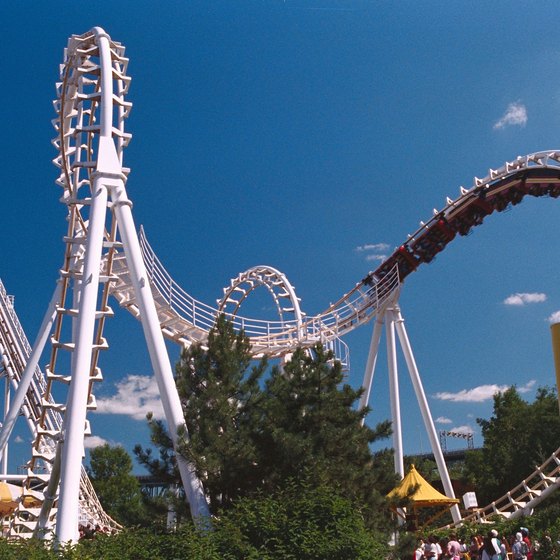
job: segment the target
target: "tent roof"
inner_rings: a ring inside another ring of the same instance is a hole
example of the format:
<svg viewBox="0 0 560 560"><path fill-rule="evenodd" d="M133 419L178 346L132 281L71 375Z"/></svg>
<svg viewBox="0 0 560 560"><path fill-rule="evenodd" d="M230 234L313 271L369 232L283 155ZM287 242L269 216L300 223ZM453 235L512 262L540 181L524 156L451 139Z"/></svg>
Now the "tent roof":
<svg viewBox="0 0 560 560"><path fill-rule="evenodd" d="M411 465L410 470L400 483L386 496L390 498L399 498L404 499L408 497L413 503L413 507L418 507L436 505L451 505L459 503L459 499L449 498L438 491L425 480L416 469L414 465Z"/></svg>
<svg viewBox="0 0 560 560"><path fill-rule="evenodd" d="M1 481L0 484L0 516L3 516L13 512L16 508L18 499L21 497L22 491L22 487L14 485Z"/></svg>

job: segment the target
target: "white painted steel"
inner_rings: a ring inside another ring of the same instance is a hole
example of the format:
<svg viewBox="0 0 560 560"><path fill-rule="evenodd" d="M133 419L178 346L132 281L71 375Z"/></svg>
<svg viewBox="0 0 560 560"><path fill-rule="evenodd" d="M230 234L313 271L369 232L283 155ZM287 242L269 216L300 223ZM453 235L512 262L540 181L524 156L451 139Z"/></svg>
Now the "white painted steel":
<svg viewBox="0 0 560 560"><path fill-rule="evenodd" d="M77 320L77 326L69 390L63 428L63 440L60 487L59 508L57 516L56 537L60 543L77 542L79 537L78 528L79 506L80 473L84 451L84 433L89 393L90 373L92 362L92 350L94 338L100 270L108 195L105 179L101 174L94 178L83 274Z"/></svg>
<svg viewBox="0 0 560 560"><path fill-rule="evenodd" d="M455 498L454 490L449 475L443 454L428 404L410 342L405 328L404 321L399 306L395 305L392 311L395 326L406 362L427 433L442 482L446 496L450 498ZM457 523L461 518L461 514L457 505L453 505L451 509L453 520Z"/></svg>
<svg viewBox="0 0 560 560"><path fill-rule="evenodd" d="M58 349L71 352L71 372L67 379L69 386L65 413L56 532L57 541L63 544L76 541L78 536L79 467L83 453L84 431L88 430L87 409L95 406L91 383L102 378L97 366L98 354L107 345L101 335L105 318L111 310L106 305L107 286L113 279L113 260L116 248L122 244L130 272L134 297L137 302L152 363L160 391L171 437L176 445L184 426L182 410L144 265L125 187L126 171L122 166L122 151L129 137L124 132L123 122L131 106L124 101L129 79L124 74L127 60L123 57L124 49L114 43L101 28L95 28L86 35L72 37L69 42L57 106L60 116L56 123L60 136L55 143L61 153L56 162L62 170L58 183L64 188L64 198L69 210L69 232L67 237L66 262L63 273L67 293L70 286L68 279L73 280L73 309L60 308L57 325L62 325L65 314L72 316L71 343L56 340L50 363L56 364ZM178 459L193 518L208 518L209 514L202 487L193 469ZM48 518L48 502L54 503L55 480L49 487L41 516L41 526ZM90 195L80 200L80 191L89 186ZM54 381L62 378L59 374L53 374ZM123 242L117 242L117 230ZM53 461L58 461L60 447ZM108 216L108 205L113 213Z"/></svg>
<svg viewBox="0 0 560 560"><path fill-rule="evenodd" d="M395 332L396 332L407 366L430 443L447 497L455 498L454 492L437 435L423 387L399 306L395 301L384 310L383 314L377 317L370 345L370 349L363 383L364 393L360 402L361 409L368 405L368 399L375 368L383 324L385 324L390 397L393 438L394 460L395 473L404 478L404 453L402 441L402 430L398 373L398 365ZM453 506L451 510L453 519L456 523L462 518L458 506Z"/></svg>
<svg viewBox="0 0 560 560"><path fill-rule="evenodd" d="M112 312L106 304L107 287L121 304L141 319L171 431L183 428L183 417L162 335L184 345L196 342L204 343L221 310L249 336L254 355L287 356L299 346L336 343L342 335L377 317L368 360L362 404L368 402L384 316L388 318L391 341L389 351L393 417L400 423L394 328L398 334L439 468L443 458L399 308L390 308L398 296L401 280L397 264L388 266L382 275L373 272L323 312L313 316L303 315L291 284L278 273L286 293L274 290L268 282L279 313L279 321L262 321L239 315L240 302L230 296L241 287L242 300L250 294L251 286L242 287L241 276L234 280L217 308L200 303L180 288L166 271L142 234L137 238L124 185L128 171L123 165L123 150L130 138L123 128L131 106L125 99L130 81L123 46L113 42L100 27L83 35L70 37L55 103L58 115L54 123L59 135L54 144L61 152L54 162L61 170L57 184L63 188L63 199L69 209L69 226L61 278L61 302L56 312L51 360L46 380L33 364L19 349L6 348L0 337L0 353L10 357L5 366L21 404L35 439L29 482L38 461L43 461L47 470L55 471L41 517L41 529L49 529L49 502L56 503L56 472L61 462L61 491L57 537L62 543L76 540L79 488L90 482L69 465L82 456L84 431L88 431L86 409L95 406L91 385L102 378L97 366L98 353L106 346L101 336L104 318ZM542 169L560 170L560 151L546 151L519 158L475 181L472 189L462 189L458 199L448 199L445 207L419 228L405 243L413 243L440 220L454 220L483 193L489 197L509 188L500 182L527 170ZM190 484L194 515L207 515L207 504L193 470L180 466L187 493ZM51 390L53 382L69 383L67 407L54 402ZM71 375L61 374L56 367L58 352L70 352ZM63 455L54 448L60 437L60 417L65 411ZM71 342L64 342L63 317L71 317ZM125 253L117 253L116 221L120 229ZM106 228L108 204L112 206L116 218ZM402 444L397 439L398 467L402 472ZM0 441L5 448L10 429L0 434ZM0 319L9 322L9 315L0 307ZM21 376L27 360L32 373ZM284 297L294 304L290 307L283 306ZM548 493L551 483L540 494ZM28 383L29 390L18 389ZM88 188L94 195L83 194Z"/></svg>
<svg viewBox="0 0 560 560"><path fill-rule="evenodd" d="M231 320L237 330L243 329L250 340L254 355L281 356L292 352L299 346L308 347L336 339L371 319L388 304L400 287L397 267L375 285L368 286L361 283L321 314L292 319L273 321L260 320L226 312L226 317ZM206 343L209 330L215 325L220 309L203 303L195 299L179 286L163 266L141 230L140 237L144 261L154 290L158 316L165 337L185 345L195 342ZM138 308L134 297L125 257L121 255L115 259L113 270L118 279L111 287L111 292L121 306L126 307L133 315L138 316Z"/></svg>
<svg viewBox="0 0 560 560"><path fill-rule="evenodd" d="M495 518L514 519L530 515L537 506L560 487L560 447L541 465L537 467L533 473L499 499L463 518L461 523L481 523L488 522ZM460 524L454 521L455 525Z"/></svg>
<svg viewBox="0 0 560 560"><path fill-rule="evenodd" d="M11 392L10 391L10 381L8 372L7 371L5 376L4 395L4 410L6 414L9 411L10 407ZM7 476L8 470L8 466L9 454L8 447L7 445L3 448L1 456L2 474ZM4 424L6 420L6 416L4 422Z"/></svg>
<svg viewBox="0 0 560 560"><path fill-rule="evenodd" d="M57 408L47 407L41 400L47 384L43 373L38 366L38 361L53 322L53 314L60 297L60 283L58 283L46 313L38 335L32 349L23 330L16 313L12 298L8 295L0 280L0 354L4 364L10 371L11 384L15 391L15 395L8 413L7 422L11 422L10 418L16 419L20 414L24 415L33 436L41 429L51 434L58 433L62 424L61 416ZM80 485L80 518L89 524L112 528L120 527L103 510L85 472L82 467ZM29 531L21 533L22 526L13 525L10 531L13 536L30 536L33 530L33 523L26 521ZM56 443L45 438L40 444L41 454L48 454L51 449L54 453ZM23 475L1 475L0 479L23 481L30 480L30 473ZM12 427L5 424L0 435L6 447ZM49 473L51 464L43 461L39 467L39 472ZM53 405L54 401L49 397L48 404ZM30 512L25 510L27 519ZM42 412L44 416L41 421Z"/></svg>
<svg viewBox="0 0 560 560"><path fill-rule="evenodd" d="M169 434L176 449L181 437L189 437L169 358L160 326L150 284L142 257L140 246L133 221L130 202L127 197L123 181L113 191L113 207L118 222L127 261L129 267L144 333L169 429ZM193 466L176 453L177 461L193 518L202 522L209 519L210 515L208 506L201 483L196 474Z"/></svg>
<svg viewBox="0 0 560 560"><path fill-rule="evenodd" d="M388 308L385 313L386 321L386 336L389 382L390 400L392 424L392 433L394 456L394 463L395 473L399 475L401 479L404 478L404 455L402 439L402 433L398 371L395 332L395 317L394 319L392 308Z"/></svg>
<svg viewBox="0 0 560 560"><path fill-rule="evenodd" d="M13 399L11 408L5 408L8 412L6 416L0 432L0 451L6 447L14 427L17 419L24 404L29 387L34 378L41 378L44 384L44 377L38 368L38 363L50 334L56 315L56 307L60 300L61 283L57 281L57 285L54 292L41 325L37 338L26 360L25 367L21 375L17 384L17 389ZM21 354L25 354L25 349L22 349ZM34 417L33 422L38 420Z"/></svg>
<svg viewBox="0 0 560 560"><path fill-rule="evenodd" d="M360 398L359 404L359 408L362 409L368 405L369 401L378 354L380 340L384 323L384 315L380 313L377 317L374 324L374 328L369 350L364 377L362 385L363 392ZM365 421L365 417L361 422L363 426Z"/></svg>
<svg viewBox="0 0 560 560"><path fill-rule="evenodd" d="M343 335L369 321L383 310L400 286L398 271L396 265L387 275L378 280L372 272L369 278L374 284L370 286L364 279L320 314L303 318L299 326L296 320L274 321L262 321L236 314L230 317L237 329L243 328L249 337L255 356L265 355L278 356L290 353L298 346L311 346L323 339L330 340ZM161 324L166 337L187 345L193 342L206 343L208 331L215 323L219 310L195 299L177 284L161 263L141 231L141 241L144 258L153 286L157 292L156 303ZM454 200L448 198L445 206L426 221L421 223L420 228L406 238L405 244L414 242L442 218L451 219L462 209L476 201L480 192L495 194L506 187L494 188L499 182L524 170L545 169L560 170L560 151L550 150L519 157L496 170L491 170L484 179L475 178L473 186L469 189L461 188L459 197ZM111 289L120 304L136 314L134 298L130 294L131 286L127 277L126 263L121 256L115 270L120 279Z"/></svg>
<svg viewBox="0 0 560 560"><path fill-rule="evenodd" d="M78 526L79 512L80 473L84 451L84 434L90 390L90 373L92 366L92 353L96 323L96 316L107 207L109 195L107 182L111 174L106 171L112 162L104 160L101 150L101 139L108 139L112 143L113 90L112 59L108 35L101 28L93 28L99 52L100 78L101 85L100 112L100 143L96 171L92 176L91 198L82 277L79 289L79 299L78 314L75 320L75 333L71 369L71 379L64 418L62 454L60 465L60 492L56 525L56 538L59 543L77 542L79 537ZM54 503L55 483L49 490Z"/></svg>

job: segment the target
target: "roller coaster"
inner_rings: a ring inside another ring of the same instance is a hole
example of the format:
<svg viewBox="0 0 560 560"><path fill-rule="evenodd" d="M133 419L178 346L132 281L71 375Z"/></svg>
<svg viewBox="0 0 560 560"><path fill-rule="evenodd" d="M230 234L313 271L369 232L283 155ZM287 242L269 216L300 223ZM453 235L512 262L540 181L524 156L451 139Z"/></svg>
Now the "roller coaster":
<svg viewBox="0 0 560 560"><path fill-rule="evenodd" d="M424 222L387 259L321 313L309 316L301 310L300 301L285 275L270 266L255 266L230 281L214 306L196 300L177 284L161 263L142 229L136 229L126 188L129 170L123 165L124 150L132 137L124 128L132 105L126 98L130 84L124 46L112 40L100 27L81 35L73 35L67 43L57 89L54 145L59 155L53 160L60 172L56 182L67 210L68 229L64 241L63 262L54 292L33 347L29 344L6 289L0 283L0 340L1 370L6 382L3 423L0 432L3 478L7 480L7 448L17 416L24 415L34 440L22 487L22 495L4 530L6 535L25 538L33 535L66 543L78 540L78 522L118 529L118 525L104 513L83 467L84 438L91 434L86 414L96 406L94 387L104 378L98 360L109 344L102 334L106 320L112 316L111 296L141 322L170 434L187 433L164 339L183 345L206 344L209 331L222 313L249 336L253 356L287 357L298 347L329 346L348 368L348 349L341 337L373 320L374 328L363 386L365 390L360 405L367 406L383 325L387 330L392 412L396 470L402 474L402 449L394 332L398 334L447 495L454 496L398 303L404 280L422 265L429 263L458 236L465 236L488 216L520 203L525 196L560 197L560 151L550 150L519 157L475 180ZM515 489L474 516L479 521L495 514L510 517L525 515L560 484L560 450ZM193 517L204 518L209 516L204 490L192 466L178 455L179 470ZM242 305L258 287L269 291L278 317L271 321L242 316ZM51 354L43 371L38 365L47 345ZM458 507L453 513L454 523L462 522Z"/></svg>

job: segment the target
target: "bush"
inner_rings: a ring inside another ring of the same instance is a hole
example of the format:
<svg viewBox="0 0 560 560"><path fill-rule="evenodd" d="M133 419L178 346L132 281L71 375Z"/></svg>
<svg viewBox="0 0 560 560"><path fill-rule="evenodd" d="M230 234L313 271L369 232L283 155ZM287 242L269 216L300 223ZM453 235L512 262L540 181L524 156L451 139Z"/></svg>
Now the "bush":
<svg viewBox="0 0 560 560"><path fill-rule="evenodd" d="M317 483L289 482L285 487L268 496L261 494L239 500L219 518L215 520L213 530L197 530L190 524L182 525L176 533L165 533L157 530L141 528L127 529L116 535L97 534L93 539L84 539L75 546L56 553L40 541L32 540L10 543L0 540L0 559L9 560L241 560L366 560L387 558L389 554L388 534L372 534L367 528L360 510L352 501L341 496L331 487Z"/></svg>
<svg viewBox="0 0 560 560"><path fill-rule="evenodd" d="M330 488L325 486L313 487L299 483L291 483L271 496L259 496L240 500L216 525L215 535L224 558L266 560L318 560L335 558L339 560L355 560L385 557L388 551L386 534L376 539L367 531L360 511L348 500L339 496Z"/></svg>

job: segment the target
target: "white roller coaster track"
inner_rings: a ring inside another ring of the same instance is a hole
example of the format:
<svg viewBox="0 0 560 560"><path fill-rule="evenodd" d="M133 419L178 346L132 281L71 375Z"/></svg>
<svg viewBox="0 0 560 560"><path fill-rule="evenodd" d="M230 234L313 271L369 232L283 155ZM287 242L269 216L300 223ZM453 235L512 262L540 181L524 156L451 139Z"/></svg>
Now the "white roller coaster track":
<svg viewBox="0 0 560 560"><path fill-rule="evenodd" d="M225 312L238 329L244 329L250 340L256 356L264 354L275 356L290 353L298 346L311 346L319 342L339 338L371 320L398 297L401 282L421 264L430 262L457 234L466 235L472 227L480 225L485 217L495 211L503 211L510 204L518 204L524 196L560 196L560 151L544 151L520 157L496 170L491 169L487 177L474 180L474 185L469 189L460 188L460 196L454 200L448 198L446 206L442 210L438 210L398 247L391 256L347 293L320 314L283 319L282 312L278 321L265 321L239 315L237 311L246 294L243 285L249 271L238 276L225 291L227 301L236 291L242 295L233 305L236 311L230 311L221 299L217 308L199 301L187 293L167 272L147 240L142 229L140 235L143 256L152 284L161 326L166 337L187 345L194 342L205 343L209 332L220 312ZM119 280L111 285L111 292L123 307L127 307L134 315L138 315L125 257L120 254L114 258L113 271Z"/></svg>
<svg viewBox="0 0 560 560"><path fill-rule="evenodd" d="M269 267L257 267L233 279L216 307L197 301L178 285L165 270L143 234L137 238L125 186L128 170L122 166L124 149L130 138L123 125L132 105L125 98L130 82L123 46L115 42L99 27L70 39L65 54L55 107L57 137L53 142L59 153L54 161L61 171L57 183L62 189L62 200L68 207L68 223L64 260L60 275L60 294L53 321L51 356L44 376L37 369L21 406L28 408L28 423L33 424L35 453L30 462L25 487L31 490L49 478L39 472L43 468L51 472L47 498L38 519L41 530L52 527L50 506L59 507L56 522L57 536L63 543L75 538L78 493L81 477L75 466L81 458L87 409L95 408L94 384L103 379L98 364L100 353L108 347L102 333L105 320L113 314L108 304L109 294L141 320L171 433L178 433L184 422L162 336L188 346L195 341L205 345L209 331L222 311L249 336L254 355L285 356L299 346L335 343L345 334L370 321L396 303L404 279L423 263L429 263L457 234L465 235L488 215L521 201L524 196L560 196L560 151L549 151L518 158L480 179L476 178L471 189L461 189L458 199L450 199L398 247L389 258L323 312L310 317L302 313L291 285L281 273ZM240 307L257 283L269 289L280 313L277 321L265 321L239 315ZM190 466L179 461L183 481L196 515L208 515L202 489ZM14 379L25 363L22 357L20 365L7 364L6 371ZM55 496L60 469L61 499ZM57 413L64 417L64 438ZM4 347L3 356L9 360L11 350ZM67 387L67 398L61 400L62 387ZM556 478L558 472L554 471L546 476Z"/></svg>
<svg viewBox="0 0 560 560"><path fill-rule="evenodd" d="M340 337L373 317L390 302L394 301L399 288L399 279L396 265L384 280L370 286L361 283L342 299L319 316L307 317L301 312L293 289L285 276L271 267L256 267L241 274L230 282L230 286L224 289L224 296L215 307L199 301L187 293L168 273L147 241L142 228L139 235L144 260L152 286L161 328L166 337L187 346L193 343L206 343L209 331L215 324L219 314L224 313L233 323L236 329L243 329L250 340L255 357L264 355L280 356L293 352L297 346L309 347L319 343L336 342ZM278 307L279 320L271 321L244 317L238 313L239 307L249 294L248 282L259 283L268 287ZM112 272L119 279L109 287L111 294L135 316L140 316L133 293L126 258L119 254L114 258ZM289 309L283 308L279 300L280 296L289 297L292 305ZM281 288L281 292L273 291L272 282L278 283L273 288ZM239 300L234 301L232 296L235 292ZM348 352L343 347L342 357ZM292 316L286 318L287 310ZM265 281L267 274L270 282Z"/></svg>
<svg viewBox="0 0 560 560"><path fill-rule="evenodd" d="M32 380L25 396L21 412L26 420L32 437L36 439L37 433L41 432L45 437L40 440L40 448L32 450L33 457L37 460L36 472L30 479L48 480L52 467L50 461L43 459L54 455L56 443L53 438L59 433L62 425L62 417L53 400L49 398L50 406L45 407L42 399L46 392L46 379L40 367L35 367ZM2 361L0 369L13 390L17 391L26 365L32 350L15 310L13 299L8 295L2 282L0 280L0 354ZM110 518L104 511L92 486L84 467L82 465L80 484L80 521L84 524L112 529L117 529L121 526ZM37 503L43 496L33 487L28 487L23 494L19 507L19 513L11 530L11 534L26 537L31 536L36 525L35 521L39 513L39 508L30 504Z"/></svg>
<svg viewBox="0 0 560 560"><path fill-rule="evenodd" d="M497 500L463 518L461 523L488 523L498 518L509 519L514 519L532 514L533 510L553 492L557 490L560 485L560 447L541 465L537 467L534 472L514 488Z"/></svg>

